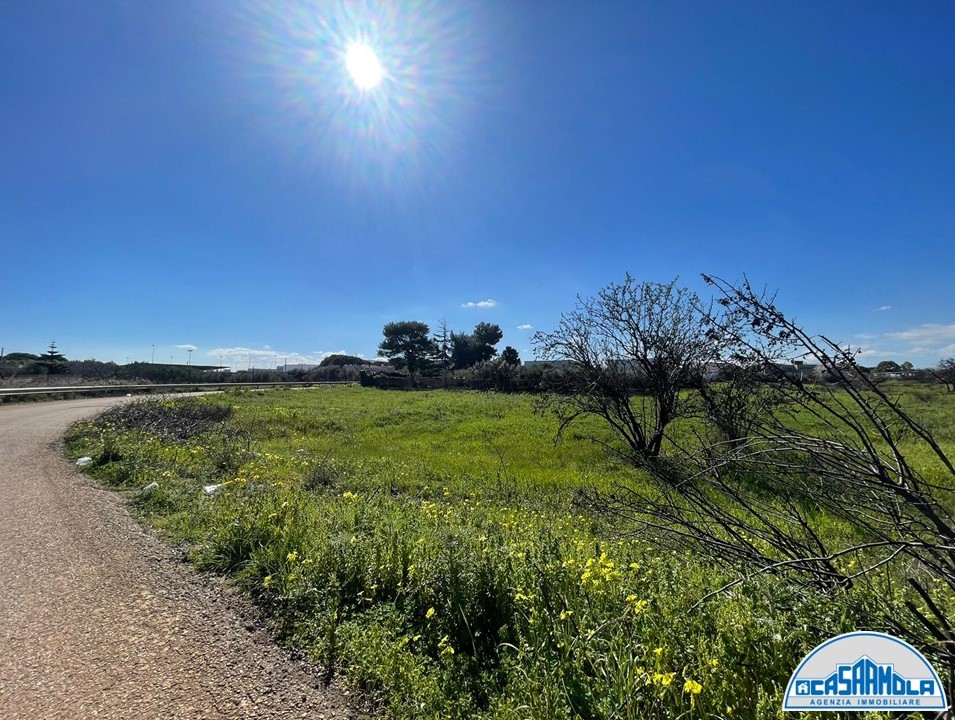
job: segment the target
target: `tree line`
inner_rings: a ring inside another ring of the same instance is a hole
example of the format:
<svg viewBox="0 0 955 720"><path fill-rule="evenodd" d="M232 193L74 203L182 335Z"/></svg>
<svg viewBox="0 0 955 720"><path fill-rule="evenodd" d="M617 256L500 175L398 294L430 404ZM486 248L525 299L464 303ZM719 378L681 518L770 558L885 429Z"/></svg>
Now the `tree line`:
<svg viewBox="0 0 955 720"><path fill-rule="evenodd" d="M383 329L384 338L379 345L378 355L387 359L391 365L407 374L409 386L414 387L421 376L447 376L455 370L466 370L490 361L498 356L497 344L503 339L503 332L499 325L485 322L478 323L470 333L449 331L446 321L441 322L436 333L432 335L429 324L418 321L399 321L386 324ZM500 356L500 363L516 367L521 361L518 352L512 347L506 346Z"/></svg>

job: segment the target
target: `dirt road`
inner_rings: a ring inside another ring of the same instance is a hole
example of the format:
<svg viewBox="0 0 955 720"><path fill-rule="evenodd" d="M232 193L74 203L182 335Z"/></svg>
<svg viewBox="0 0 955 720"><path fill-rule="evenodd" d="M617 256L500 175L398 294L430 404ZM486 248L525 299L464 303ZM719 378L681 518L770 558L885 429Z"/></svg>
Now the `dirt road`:
<svg viewBox="0 0 955 720"><path fill-rule="evenodd" d="M154 719L233 718L344 718L352 716L340 694L321 689L319 676L293 661L252 624L252 616L241 598L218 582L196 575L166 546L134 524L116 495L95 487L62 458L57 442L69 424L123 399L110 398L0 406L0 720L62 718Z"/></svg>

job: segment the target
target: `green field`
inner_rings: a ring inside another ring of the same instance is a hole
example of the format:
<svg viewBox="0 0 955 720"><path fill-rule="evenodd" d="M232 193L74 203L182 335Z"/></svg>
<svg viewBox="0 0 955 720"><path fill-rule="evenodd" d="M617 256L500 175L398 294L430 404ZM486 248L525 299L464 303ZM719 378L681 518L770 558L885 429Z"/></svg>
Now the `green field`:
<svg viewBox="0 0 955 720"><path fill-rule="evenodd" d="M862 628L850 608L878 601L857 590L850 602L838 602L766 575L698 604L699 599L731 578L705 558L665 550L654 537L579 510L574 501L580 489L642 485L639 472L610 458L589 436L608 438L596 421L577 425L555 446L556 419L534 413L534 398L480 393L392 392L352 387L220 395L191 403L232 406L232 419L199 432L166 433L125 428L121 416L76 426L69 439L70 453L94 457L93 474L104 483L129 490L157 481L160 489L133 494L135 508L173 541L184 545L199 568L232 575L274 617L278 636L365 693L384 718L781 718L782 692L799 659L826 636ZM955 397L920 389L908 399L913 412L951 449ZM201 489L209 484L223 484L211 496Z"/></svg>

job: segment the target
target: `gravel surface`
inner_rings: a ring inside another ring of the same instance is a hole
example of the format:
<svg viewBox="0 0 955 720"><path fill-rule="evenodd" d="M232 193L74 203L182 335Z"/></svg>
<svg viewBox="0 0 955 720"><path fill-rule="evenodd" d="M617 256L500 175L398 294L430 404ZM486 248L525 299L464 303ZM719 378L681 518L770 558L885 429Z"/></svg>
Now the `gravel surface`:
<svg viewBox="0 0 955 720"><path fill-rule="evenodd" d="M350 718L356 715L341 692L322 688L320 671L294 660L271 642L242 596L220 581L196 574L180 561L179 554L132 521L117 495L98 488L62 457L59 439L70 424L126 398L107 398L0 406L0 719L91 718L182 719L205 718Z"/></svg>

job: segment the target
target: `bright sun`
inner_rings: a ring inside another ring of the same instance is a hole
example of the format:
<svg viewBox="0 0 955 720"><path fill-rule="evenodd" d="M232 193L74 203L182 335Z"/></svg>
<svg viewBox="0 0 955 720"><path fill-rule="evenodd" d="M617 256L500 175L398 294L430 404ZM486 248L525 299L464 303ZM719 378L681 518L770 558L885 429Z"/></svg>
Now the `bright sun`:
<svg viewBox="0 0 955 720"><path fill-rule="evenodd" d="M364 43L356 42L349 45L345 54L345 62L347 70L356 86L362 90L370 90L378 85L383 77L383 69L377 54L370 46Z"/></svg>

